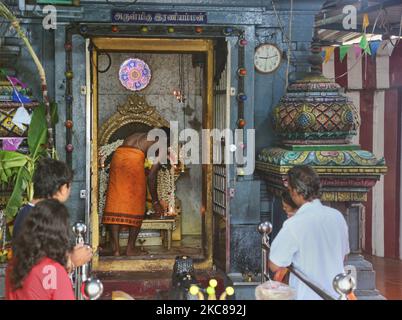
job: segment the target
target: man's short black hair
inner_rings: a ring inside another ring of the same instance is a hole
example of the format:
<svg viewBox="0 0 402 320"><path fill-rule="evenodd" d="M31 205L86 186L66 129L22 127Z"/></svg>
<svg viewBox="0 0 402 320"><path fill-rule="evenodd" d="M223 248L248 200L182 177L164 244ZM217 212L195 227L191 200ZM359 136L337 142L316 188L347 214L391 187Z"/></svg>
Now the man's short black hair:
<svg viewBox="0 0 402 320"><path fill-rule="evenodd" d="M67 164L61 161L49 158L46 158L39 160L36 166L33 178L34 198L39 199L48 198L52 198L64 184L70 185L72 181L73 177L73 173L71 169L67 165Z"/></svg>
<svg viewBox="0 0 402 320"><path fill-rule="evenodd" d="M297 192L297 193L302 195L305 200L309 200L316 199L320 198L320 192L321 186L319 177L315 170L311 167L307 165L296 165L288 171L288 182L289 186Z"/></svg>

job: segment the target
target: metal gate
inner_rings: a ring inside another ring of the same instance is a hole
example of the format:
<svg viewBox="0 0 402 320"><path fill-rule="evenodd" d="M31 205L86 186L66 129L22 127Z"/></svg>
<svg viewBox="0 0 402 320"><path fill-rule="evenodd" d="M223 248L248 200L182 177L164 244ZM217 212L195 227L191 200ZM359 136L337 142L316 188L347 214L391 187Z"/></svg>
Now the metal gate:
<svg viewBox="0 0 402 320"><path fill-rule="evenodd" d="M222 138L221 143L221 148L216 148L215 143L213 150L214 158L219 160L213 166L213 181L212 185L213 195L213 218L214 240L214 264L227 271L229 262L227 258L229 245L228 214L228 179L229 167L225 161L225 145L229 142ZM228 51L226 65L221 74L218 83L215 84L214 97L213 129L223 130L230 128L230 50L230 46L228 42Z"/></svg>

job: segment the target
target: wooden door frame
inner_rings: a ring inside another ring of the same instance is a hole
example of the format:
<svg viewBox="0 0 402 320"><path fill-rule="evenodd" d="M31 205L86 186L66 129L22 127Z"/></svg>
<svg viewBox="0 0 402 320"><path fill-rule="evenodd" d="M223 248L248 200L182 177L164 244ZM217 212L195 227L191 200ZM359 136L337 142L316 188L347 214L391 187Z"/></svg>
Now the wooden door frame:
<svg viewBox="0 0 402 320"><path fill-rule="evenodd" d="M92 64L97 65L97 57L99 51L170 53L206 53L206 64L204 81L205 85L203 104L203 129L212 129L213 111L213 87L214 65L214 49L213 40L205 39L175 39L153 38L125 38L95 37L90 40L94 46L92 53ZM92 121L91 132L91 173L90 226L92 246L97 249L99 244L98 184L99 161L98 155L98 74L91 67L92 83L91 97L92 105L90 117ZM213 264L212 257L213 243L212 220L212 164L202 164L202 171L202 209L202 234L204 254L204 260L195 262L195 267L199 269L211 269ZM119 259L104 261L99 260L98 249L91 262L93 270L102 271L143 271L172 270L175 258L167 259L144 260L132 259ZM212 158L212 143L210 138L206 143L211 160Z"/></svg>

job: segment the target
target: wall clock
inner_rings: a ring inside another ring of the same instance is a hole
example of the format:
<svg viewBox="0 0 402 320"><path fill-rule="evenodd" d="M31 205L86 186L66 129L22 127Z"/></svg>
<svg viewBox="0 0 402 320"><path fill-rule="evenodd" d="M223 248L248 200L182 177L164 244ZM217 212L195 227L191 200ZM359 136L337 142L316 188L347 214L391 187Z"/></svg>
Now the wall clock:
<svg viewBox="0 0 402 320"><path fill-rule="evenodd" d="M151 71L147 63L140 59L135 58L131 58L126 60L121 64L119 72L119 79L122 85L126 88L133 91L139 91L147 87L151 79Z"/></svg>
<svg viewBox="0 0 402 320"><path fill-rule="evenodd" d="M268 43L266 43L258 46L255 51L254 60L254 64L257 71L266 74L274 72L279 68L282 58L282 53L276 45Z"/></svg>

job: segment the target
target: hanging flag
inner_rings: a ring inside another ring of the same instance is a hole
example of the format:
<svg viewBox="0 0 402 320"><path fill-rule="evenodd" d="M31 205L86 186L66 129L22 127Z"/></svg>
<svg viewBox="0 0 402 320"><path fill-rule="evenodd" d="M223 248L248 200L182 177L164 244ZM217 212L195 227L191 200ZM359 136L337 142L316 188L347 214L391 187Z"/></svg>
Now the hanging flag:
<svg viewBox="0 0 402 320"><path fill-rule="evenodd" d="M31 99L25 96L20 93L14 88L13 91L12 98L13 102L28 103L32 102Z"/></svg>
<svg viewBox="0 0 402 320"><path fill-rule="evenodd" d="M367 39L366 34L363 34L361 38L361 40L359 44L360 48L366 53L370 55L371 55L370 47L368 42Z"/></svg>
<svg viewBox="0 0 402 320"><path fill-rule="evenodd" d="M6 151L17 151L18 149L18 148L24 139L24 138L17 137L13 137L11 138L3 138L2 141L2 149Z"/></svg>
<svg viewBox="0 0 402 320"><path fill-rule="evenodd" d="M14 86L19 85L23 88L27 88L27 85L15 77L7 76L7 78L12 85Z"/></svg>
<svg viewBox="0 0 402 320"><path fill-rule="evenodd" d="M373 41L369 43L370 48L371 52L373 58L375 58L376 55L379 48L381 44L381 41L377 40L379 41Z"/></svg>
<svg viewBox="0 0 402 320"><path fill-rule="evenodd" d="M349 50L351 46L352 45L341 45L340 48L340 61L342 62L344 58Z"/></svg>
<svg viewBox="0 0 402 320"><path fill-rule="evenodd" d="M327 47L326 48L325 53L326 51L324 62L327 63L330 59L335 49L335 47L331 46Z"/></svg>
<svg viewBox="0 0 402 320"><path fill-rule="evenodd" d="M366 12L363 16L363 29L366 30L366 29L369 25L369 17L367 13Z"/></svg>
<svg viewBox="0 0 402 320"><path fill-rule="evenodd" d="M356 59L360 57L361 55L362 50L360 46L356 43L354 45L355 57Z"/></svg>
<svg viewBox="0 0 402 320"><path fill-rule="evenodd" d="M17 110L12 120L12 122L22 130L25 130L24 125L29 125L31 121L31 116L25 108L26 107L20 106Z"/></svg>
<svg viewBox="0 0 402 320"><path fill-rule="evenodd" d="M321 53L322 59L325 59L326 53L326 49L324 48L323 47Z"/></svg>

